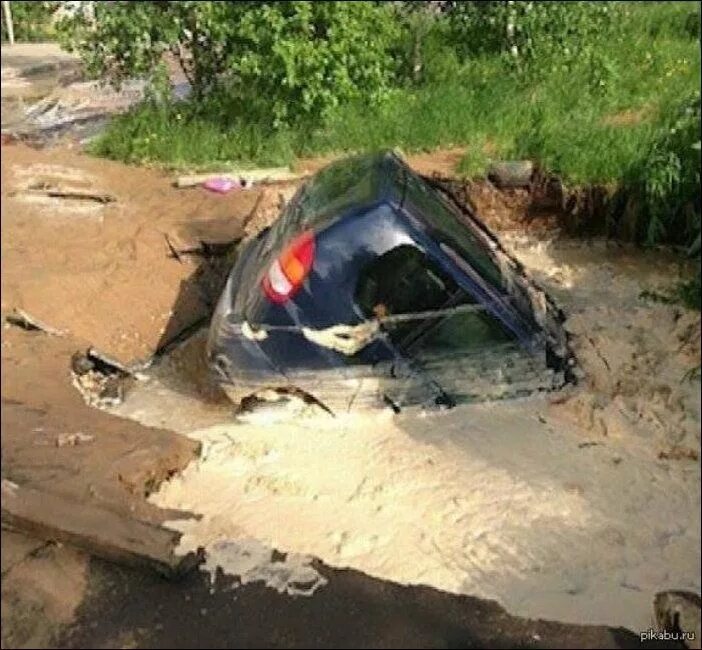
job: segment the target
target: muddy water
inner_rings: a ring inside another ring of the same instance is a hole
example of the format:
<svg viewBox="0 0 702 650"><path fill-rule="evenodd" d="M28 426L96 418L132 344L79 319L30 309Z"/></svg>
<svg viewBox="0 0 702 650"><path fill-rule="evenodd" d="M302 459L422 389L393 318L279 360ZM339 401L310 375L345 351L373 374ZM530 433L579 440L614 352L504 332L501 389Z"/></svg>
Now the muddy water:
<svg viewBox="0 0 702 650"><path fill-rule="evenodd" d="M202 442L202 457L152 495L154 504L197 512L202 518L170 523L183 532L182 551L205 545L209 565L292 594L311 593L325 585L308 561L312 555L331 565L355 568L377 577L496 599L514 614L583 623L602 623L644 630L649 625L653 593L664 588L700 590L700 469L698 465L700 417L699 380L685 377L699 362L699 314L641 299L641 291L667 289L680 272L672 258L659 254L640 254L596 243L589 247L563 242L555 245L507 235L503 241L562 305L586 378L573 394L552 400L543 398L459 407L447 413L429 415L415 410L334 418L293 405L252 414L247 421L233 420L229 406L216 400L202 401L197 377L182 370L194 365L163 362L146 382L138 384L116 412L148 424L169 427ZM179 352L183 359L198 355L196 344ZM271 551L289 552L289 562Z"/></svg>
<svg viewBox="0 0 702 650"><path fill-rule="evenodd" d="M565 326L572 333L574 349L586 374L586 379L579 394L561 410L581 426L598 431L600 435L638 440L653 455L698 457L700 446L700 401L699 378L700 352L700 314L678 306L668 305L645 298L647 293L669 295L675 285L690 269L679 263L671 253L652 251L644 252L628 247L600 242L584 245L569 241L553 245L537 243L517 237L505 237L505 243L557 300L569 316Z"/></svg>
<svg viewBox="0 0 702 650"><path fill-rule="evenodd" d="M201 330L167 356L154 362L150 368L139 375L140 379L132 387L123 403L110 410L114 414L141 422L147 426L169 429L185 435L197 429L231 422L233 418L233 406L211 381L205 363L205 350L206 330Z"/></svg>

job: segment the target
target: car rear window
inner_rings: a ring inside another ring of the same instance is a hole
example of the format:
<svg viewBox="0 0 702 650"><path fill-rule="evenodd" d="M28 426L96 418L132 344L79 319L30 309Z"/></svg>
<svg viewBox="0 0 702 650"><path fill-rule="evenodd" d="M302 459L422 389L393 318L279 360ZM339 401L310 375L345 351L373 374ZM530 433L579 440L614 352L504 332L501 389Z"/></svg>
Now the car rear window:
<svg viewBox="0 0 702 650"><path fill-rule="evenodd" d="M359 276L355 297L356 303L366 318L383 318L401 314L415 314L451 308L460 305L475 305L475 301L461 289L451 277L445 273L419 249L413 245L401 245L380 256L362 270ZM393 342L406 352L413 352L419 349L430 351L477 349L499 343L510 341L512 337L489 315L481 311L415 319L402 322L386 322L384 327Z"/></svg>
<svg viewBox="0 0 702 650"><path fill-rule="evenodd" d="M439 308L458 290L458 286L452 278L441 271L438 266L430 261L425 254L413 245L407 244L396 247L377 258L360 272L356 293L356 301L366 317L372 317L380 305L386 314L396 314L416 312Z"/></svg>
<svg viewBox="0 0 702 650"><path fill-rule="evenodd" d="M435 323L429 323L422 333L412 343L408 351L413 353L420 352L428 354L475 351L493 348L498 345L512 342L513 338L488 314L480 311L452 314Z"/></svg>

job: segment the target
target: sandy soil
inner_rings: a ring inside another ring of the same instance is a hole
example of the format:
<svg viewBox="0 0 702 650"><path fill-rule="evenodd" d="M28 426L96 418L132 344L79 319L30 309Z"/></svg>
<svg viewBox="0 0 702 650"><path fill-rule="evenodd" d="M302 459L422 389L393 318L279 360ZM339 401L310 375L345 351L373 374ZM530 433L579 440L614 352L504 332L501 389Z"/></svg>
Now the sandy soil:
<svg viewBox="0 0 702 650"><path fill-rule="evenodd" d="M241 235L241 219L251 211L257 197L254 192L222 197L199 190L175 190L168 175L146 169L134 169L64 149L54 149L40 153L21 145L3 147L2 193L3 237L2 309L4 313L19 307L58 329L66 330L73 338L99 348L125 363L148 357L158 345L206 312L197 288L188 284L198 261L185 255L181 263L169 257L166 234L178 248L196 245L202 229L213 222L219 223L218 238L233 239ZM29 185L44 182L105 192L116 197L116 202L104 205L58 199L39 203L21 194Z"/></svg>
<svg viewBox="0 0 702 650"><path fill-rule="evenodd" d="M48 336L40 332L26 332L12 328L2 331L2 450L3 477L23 486L49 491L80 502L85 499L114 511L163 522L164 515L143 501L146 484L155 484L186 463L197 450L197 446L166 430L153 428L149 429L86 406L77 390L71 385L70 358L76 348L76 341ZM86 436L77 444L64 444L71 434Z"/></svg>
<svg viewBox="0 0 702 650"><path fill-rule="evenodd" d="M205 445L204 456L152 498L156 504L199 512L204 518L171 524L183 531L182 550L205 544L209 554L208 567L244 577L243 581L261 580L274 589L299 595L325 591L323 577L310 574L310 566L300 554L319 557L332 566L354 568L372 576L405 584L424 584L454 593L493 598L512 614L575 623L622 625L637 631L650 625L653 593L666 587L699 591L699 469L694 466L658 465L624 446L589 438L551 415L543 402L458 409L444 416L421 418L412 412L401 418L332 420L313 418L269 425L222 425L192 434ZM283 561L270 561L272 548L292 554ZM343 458L343 472L339 467L331 458Z"/></svg>
<svg viewBox="0 0 702 650"><path fill-rule="evenodd" d="M64 337L25 331L6 324L2 333L2 475L20 485L50 491L80 503L84 500L117 512L160 523L169 515L144 502L145 493L195 455L198 445L167 430L146 427L88 407L71 383L70 363L73 353L93 345L126 362L150 356L160 342L205 309L197 291L188 284L196 265L186 255L180 263L169 258L164 233L169 234L176 246L192 246L205 228L210 236L229 239L242 229L236 215L245 214L256 197L240 196L235 204L198 192L180 192L172 188L166 175L90 159L69 150L35 151L19 144L2 147L2 317L19 307L64 333ZM60 603L82 601L82 584L78 578L88 562L85 556L59 547L40 558L22 552L22 544L3 531L3 557L21 554L16 566L3 570L3 647L43 647L71 615ZM47 182L114 193L117 204L93 207L70 201L35 202L20 194L29 184ZM67 580L75 580L75 594L69 598Z"/></svg>
<svg viewBox="0 0 702 650"><path fill-rule="evenodd" d="M673 255L662 252L644 252L625 246L599 241L589 242L536 243L522 236L506 233L503 240L568 312L567 326L573 337L574 350L586 374L583 389L561 408L562 413L602 437L636 441L642 449L658 458L698 460L700 451L700 314L696 312L646 299L645 292L668 294L685 269Z"/></svg>

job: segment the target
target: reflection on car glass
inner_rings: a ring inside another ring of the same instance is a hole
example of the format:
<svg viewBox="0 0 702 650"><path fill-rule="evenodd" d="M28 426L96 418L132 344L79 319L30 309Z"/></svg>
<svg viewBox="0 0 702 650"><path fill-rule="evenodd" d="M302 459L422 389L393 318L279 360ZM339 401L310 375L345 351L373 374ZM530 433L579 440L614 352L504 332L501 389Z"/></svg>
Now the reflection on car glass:
<svg viewBox="0 0 702 650"><path fill-rule="evenodd" d="M357 304L367 318L385 318L392 315L417 313L443 309L475 302L460 289L452 278L441 271L422 251L411 245L402 245L380 256L361 273L356 293ZM474 311L416 319L411 321L386 323L385 328L393 342L406 351L424 350L437 351L478 349L483 346L502 343L510 340L510 336L497 321L482 311Z"/></svg>
<svg viewBox="0 0 702 650"><path fill-rule="evenodd" d="M441 320L415 345L412 349L439 353L451 351L469 351L486 348L511 341L511 338L500 325L497 321L484 312L476 312L474 313L460 313L451 315Z"/></svg>
<svg viewBox="0 0 702 650"><path fill-rule="evenodd" d="M419 212L424 220L429 223L434 231L433 235L437 241L443 241L457 250L464 259L478 270L482 276L498 289L502 287L502 276L500 271L493 261L484 243L472 230L473 226L463 220L453 207L448 204L437 192L409 173L406 199L409 209L413 208Z"/></svg>

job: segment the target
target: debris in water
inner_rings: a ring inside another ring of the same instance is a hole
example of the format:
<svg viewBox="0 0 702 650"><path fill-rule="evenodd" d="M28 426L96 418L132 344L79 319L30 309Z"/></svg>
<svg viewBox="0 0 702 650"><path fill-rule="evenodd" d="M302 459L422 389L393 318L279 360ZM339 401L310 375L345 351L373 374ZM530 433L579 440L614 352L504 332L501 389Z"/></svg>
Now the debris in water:
<svg viewBox="0 0 702 650"><path fill-rule="evenodd" d="M266 586L291 596L312 596L317 589L327 584L327 579L318 572L312 565L313 558L308 555L293 553L280 553L255 539L244 539L235 541L221 540L207 548L204 568L210 572L213 580L218 567L228 575L238 576L242 586L254 582L264 582Z"/></svg>
<svg viewBox="0 0 702 650"><path fill-rule="evenodd" d="M71 367L72 383L82 395L86 404L95 408L106 409L117 406L123 402L125 380L130 377L136 377L136 374L108 357L91 348L86 353L76 352L71 359Z"/></svg>
<svg viewBox="0 0 702 650"><path fill-rule="evenodd" d="M599 445L599 443L594 441L586 441L588 442L583 442L579 444L578 443L578 448L582 448L580 449L587 448L597 446Z"/></svg>
<svg viewBox="0 0 702 650"><path fill-rule="evenodd" d="M106 376L93 370L82 374L72 373L72 383L82 395L85 402L90 406L101 409L107 409L117 406L122 403L124 396L123 388L119 378L112 376Z"/></svg>
<svg viewBox="0 0 702 650"><path fill-rule="evenodd" d="M691 448L676 445L667 450L660 451L657 457L661 460L687 460L698 461L699 455L697 451Z"/></svg>

